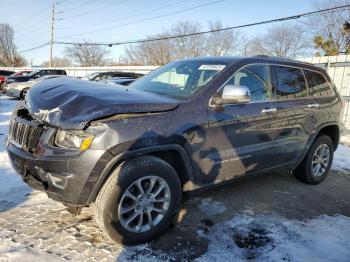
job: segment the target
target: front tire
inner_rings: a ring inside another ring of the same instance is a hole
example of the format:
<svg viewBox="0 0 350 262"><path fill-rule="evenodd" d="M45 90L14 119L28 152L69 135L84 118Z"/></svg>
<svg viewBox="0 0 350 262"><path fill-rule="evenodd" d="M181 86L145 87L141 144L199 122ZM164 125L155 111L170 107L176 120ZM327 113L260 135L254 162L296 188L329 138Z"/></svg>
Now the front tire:
<svg viewBox="0 0 350 262"><path fill-rule="evenodd" d="M152 240L166 230L172 221L180 206L182 193L181 184L180 180L175 170L166 162L156 157L150 156L143 156L123 162L118 168L114 170L101 189L95 203L95 217L96 221L102 230L106 233L115 241L130 245L142 243Z"/></svg>
<svg viewBox="0 0 350 262"><path fill-rule="evenodd" d="M325 179L328 174L331 167L333 161L334 149L333 141L329 136L325 135L320 135L313 143L303 161L299 166L294 172L297 178L306 183L315 185L321 183Z"/></svg>

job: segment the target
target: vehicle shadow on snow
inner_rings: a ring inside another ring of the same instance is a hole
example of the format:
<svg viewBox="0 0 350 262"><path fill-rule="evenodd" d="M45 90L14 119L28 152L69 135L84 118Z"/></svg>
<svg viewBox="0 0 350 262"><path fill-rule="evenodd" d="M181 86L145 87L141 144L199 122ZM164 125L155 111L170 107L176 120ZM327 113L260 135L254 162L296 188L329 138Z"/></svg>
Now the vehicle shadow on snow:
<svg viewBox="0 0 350 262"><path fill-rule="evenodd" d="M221 136L218 141L222 148L218 148L207 139L207 130L203 127L190 122L178 129L179 135L172 142L180 144L184 147L191 160L192 170L198 177L191 177L181 176L181 182L183 186L189 183L193 185L212 184L214 181L226 179L227 168L224 170L222 163L228 160L223 158L221 152L228 148L233 151L235 151L236 146L230 137L232 130L228 130L225 126L224 121L217 119L218 123L216 127ZM139 258L139 256L146 257L156 256L162 260L168 257L170 252L173 255L175 260L191 260L205 253L208 247L208 240L197 235L196 231L202 228L207 229L214 224L210 217L192 221L191 216L192 209L185 206L180 211L175 222L177 226L173 226L164 234L158 239L145 246L137 247L127 247L125 253L120 256L118 260L123 261L124 259L131 260ZM152 127L150 131L140 134L139 138L131 145L128 150L146 147L150 144L152 145L172 143L167 137L162 137L158 132L157 127ZM242 170L248 169L252 164L243 157L238 152L233 152L240 161L236 161L235 166ZM251 126L244 120L237 123L243 129L247 129ZM177 159L164 159L173 166ZM230 118L230 115L220 112L222 118ZM177 168L177 173L183 172L183 169ZM162 158L162 154L155 154L155 156ZM201 179L201 181L196 180Z"/></svg>
<svg viewBox="0 0 350 262"><path fill-rule="evenodd" d="M311 219L325 214L330 215L342 214L350 217L350 182L345 174L332 172L324 182L316 187L311 185L304 184L299 181L287 170L279 170L279 172L271 172L257 176L251 176L239 178L236 182L218 185L183 204L175 222L167 231L157 239L147 244L133 247L125 247L124 251L118 256L117 261L133 260L137 261L167 260L173 261L186 260L192 260L200 257L208 251L212 236L212 231L216 225L243 215L247 212L252 215L273 216L283 217L277 223L283 223L284 219ZM232 246L228 244L225 248L233 248L241 251L243 259L255 259L273 251L277 245L268 228L263 226L259 223L248 224L241 230L228 229ZM204 131L198 126L193 137L189 131L188 137L203 142L198 143L189 151L190 157L195 160L204 155L217 155L219 149L211 147L208 151L207 146L203 146L206 140ZM193 170L210 174L208 181L212 182L221 175L222 164L212 165L208 170L200 170L204 168L197 162L193 161ZM243 157L239 164L247 168L252 164L246 163ZM160 138L151 132L144 135L149 139L153 136ZM214 235L219 241L228 236ZM143 140L141 137L135 144L141 145ZM217 163L222 163L221 159L216 159ZM330 198L336 198L336 201L330 201ZM288 256L280 258L289 260ZM194 185L197 181L191 181ZM223 208L217 207L222 204ZM234 143L231 148L235 148Z"/></svg>
<svg viewBox="0 0 350 262"><path fill-rule="evenodd" d="M277 249L283 255L282 259L289 261L293 255L283 250L286 248L279 238L286 238L285 241L291 241L296 246L306 240L296 232L290 221L293 221L302 228L304 220L315 219L325 215L333 216L338 215L350 216L350 180L346 177L350 174L332 173L326 180L316 188L302 183L289 174L282 174L272 173L243 180L238 183L232 183L215 187L186 202L179 213L182 218L157 239L147 244L131 247L125 247L122 253L118 256L117 261L150 261L155 260L166 261L190 261L205 255L210 249L209 245L220 247L214 260L220 257L220 248L225 253L231 253L231 257L225 258L230 260L234 253L239 253L238 257L244 260L264 258ZM218 208L221 204L225 208Z"/></svg>

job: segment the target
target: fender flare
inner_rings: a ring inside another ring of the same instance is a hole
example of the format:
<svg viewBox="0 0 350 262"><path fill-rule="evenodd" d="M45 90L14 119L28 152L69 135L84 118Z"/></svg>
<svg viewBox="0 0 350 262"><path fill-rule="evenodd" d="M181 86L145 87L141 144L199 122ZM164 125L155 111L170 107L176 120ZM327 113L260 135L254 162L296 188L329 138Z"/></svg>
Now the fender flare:
<svg viewBox="0 0 350 262"><path fill-rule="evenodd" d="M314 142L316 138L322 129L329 126L337 126L339 130L339 134L341 130L339 124L340 123L334 122L329 122L324 124L323 124L319 126L318 127L315 131L310 137L306 145L306 149L300 161L300 162L303 161L309 150L309 149Z"/></svg>
<svg viewBox="0 0 350 262"><path fill-rule="evenodd" d="M184 163L188 180L184 186L184 191L189 191L193 190L196 186L195 185L195 178L190 158L183 147L179 145L175 144L170 144L166 145L160 145L147 147L121 153L114 156L106 165L99 176L87 200L87 206L94 202L97 196L105 181L106 181L110 174L120 162L129 158L136 157L147 154L159 152L164 151L177 151L181 156Z"/></svg>

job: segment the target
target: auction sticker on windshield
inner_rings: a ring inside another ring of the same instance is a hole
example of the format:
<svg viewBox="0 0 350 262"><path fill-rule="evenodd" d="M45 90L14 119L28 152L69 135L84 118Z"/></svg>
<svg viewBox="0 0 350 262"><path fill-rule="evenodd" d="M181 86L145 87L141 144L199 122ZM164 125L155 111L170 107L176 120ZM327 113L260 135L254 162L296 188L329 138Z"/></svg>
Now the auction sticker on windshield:
<svg viewBox="0 0 350 262"><path fill-rule="evenodd" d="M224 69L225 67L225 65L213 64L210 64L206 65L202 65L197 69L200 70L209 70L220 71Z"/></svg>

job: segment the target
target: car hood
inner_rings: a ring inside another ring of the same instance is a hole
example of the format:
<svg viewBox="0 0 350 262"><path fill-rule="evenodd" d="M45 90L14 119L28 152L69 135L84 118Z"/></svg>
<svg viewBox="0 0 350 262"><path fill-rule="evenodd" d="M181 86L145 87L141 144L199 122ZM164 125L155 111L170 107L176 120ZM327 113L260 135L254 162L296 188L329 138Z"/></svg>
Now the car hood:
<svg viewBox="0 0 350 262"><path fill-rule="evenodd" d="M26 95L26 105L31 115L37 120L64 129L83 129L90 121L107 117L119 114L138 113L153 113L167 111L175 109L180 103L180 101L148 92L128 88L123 86L115 85L112 86L98 83L62 77L61 78L51 79L43 81L33 86Z"/></svg>

